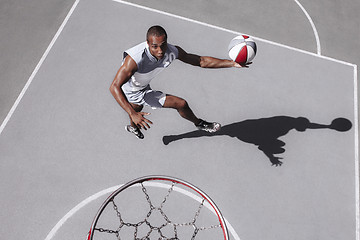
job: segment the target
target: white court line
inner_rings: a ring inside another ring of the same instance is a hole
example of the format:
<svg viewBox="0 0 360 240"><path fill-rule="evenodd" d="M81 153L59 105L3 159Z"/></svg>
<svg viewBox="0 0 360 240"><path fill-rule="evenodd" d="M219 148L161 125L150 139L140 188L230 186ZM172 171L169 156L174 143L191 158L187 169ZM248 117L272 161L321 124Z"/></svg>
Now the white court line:
<svg viewBox="0 0 360 240"><path fill-rule="evenodd" d="M76 0L66 17L47 48L32 73L16 100L6 117L2 123L0 127L0 136L3 131L5 127L15 111L21 100L25 94L30 85L41 66L45 60L50 51L66 24L76 7L80 0Z"/></svg>
<svg viewBox="0 0 360 240"><path fill-rule="evenodd" d="M81 202L72 209L63 217L58 222L52 229L49 233L45 239L45 240L49 240L53 238L56 234L57 232L68 219L72 217L75 213L85 206L91 202L108 193L113 192L117 189L123 185L121 185L106 189L95 194L87 198Z"/></svg>
<svg viewBox="0 0 360 240"><path fill-rule="evenodd" d="M354 66L354 101L355 107L354 112L355 130L354 128L355 134L355 189L356 211L355 216L356 214L356 240L360 239L360 215L359 186L359 177L360 179L359 172L359 137L358 133L359 129L358 125L359 121L358 117L358 107L357 109L358 103L358 93L357 72L357 66Z"/></svg>
<svg viewBox="0 0 360 240"><path fill-rule="evenodd" d="M121 185L115 186L101 191L87 198L81 202L68 212L53 228L49 233L45 239L46 240L50 240L56 235L57 231L61 228L64 223L76 213L88 204L94 201L103 195L111 193L115 191L122 186L123 186L123 184ZM192 193L189 192L181 188L175 187L174 187L173 191L177 191L199 202L201 202L202 199ZM240 240L240 238L228 220L224 217L227 227L229 231L233 237L234 240ZM153 183L150 182L146 184L150 185L148 186L163 188L168 189L169 185L155 182ZM214 213L216 212L209 206L211 205L204 205Z"/></svg>
<svg viewBox="0 0 360 240"><path fill-rule="evenodd" d="M174 14L159 10L144 6L136 4L121 0L112 0L112 1L120 3L138 8L168 16L186 21L194 23L215 29L234 34L239 35L244 34L239 32L220 27L210 24L202 22ZM257 40L273 45L278 46L292 50L298 52L314 56L331 61L350 66L355 66L357 65L351 63L336 59L320 55L321 54L314 53L296 48L292 47L282 44L267 40L254 36L251 37ZM304 10L306 15L308 15L304 8ZM317 42L319 42L318 39ZM320 42L319 45L320 47Z"/></svg>
<svg viewBox="0 0 360 240"><path fill-rule="evenodd" d="M312 28L315 36L317 47L317 54L320 55L321 55L321 49L319 37L317 30L314 23L311 18L309 14L307 13L306 9L302 6L298 0L294 0L298 5L304 13L306 16L311 25Z"/></svg>

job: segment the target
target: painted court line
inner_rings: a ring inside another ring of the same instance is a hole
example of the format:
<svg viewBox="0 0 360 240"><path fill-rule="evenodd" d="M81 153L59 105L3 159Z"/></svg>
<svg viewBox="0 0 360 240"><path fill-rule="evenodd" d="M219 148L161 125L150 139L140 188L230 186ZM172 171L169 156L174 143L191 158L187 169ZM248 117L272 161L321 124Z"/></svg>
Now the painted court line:
<svg viewBox="0 0 360 240"><path fill-rule="evenodd" d="M215 29L234 34L238 35L245 34L239 32L220 27L210 24L202 22L174 14L159 10L144 6L128 2L121 0L112 0L113 2L117 2L126 5L132 6L138 8L168 16L186 21L194 23ZM320 55L321 54L314 53L300 49L292 47L282 44L267 40L255 36L251 36L256 40L261 41L273 45L278 46L298 52L314 56L331 61L350 66L355 66L355 64L332 58ZM305 9L304 8L303 12L307 15L308 15ZM320 44L320 43L319 40L316 41ZM301 6L301 4L297 2L297 3Z"/></svg>
<svg viewBox="0 0 360 240"><path fill-rule="evenodd" d="M317 30L314 23L311 18L309 14L307 13L306 9L302 6L298 0L294 0L304 13L306 16L311 25L312 28L315 36L317 47L317 54L320 55L321 55L321 49L319 37Z"/></svg>
<svg viewBox="0 0 360 240"><path fill-rule="evenodd" d="M356 214L356 240L360 240L360 206L359 181L360 176L359 175L359 137L358 133L359 129L358 122L359 124L358 113L359 115L358 108L358 94L357 71L357 67L355 64L354 69L354 105L354 118L355 124L354 128L355 134L355 189L356 211L355 216Z"/></svg>
<svg viewBox="0 0 360 240"><path fill-rule="evenodd" d="M66 24L75 9L78 4L80 0L76 0L63 22L54 36L52 40L42 56L40 60L33 71L31 75L27 81L24 87L20 93L12 107L6 117L2 123L0 127L0 136L3 131L5 127L15 111L21 100L25 94L30 85L41 66L45 60L50 51Z"/></svg>
<svg viewBox="0 0 360 240"><path fill-rule="evenodd" d="M77 212L82 208L91 202L108 193L113 192L117 189L123 185L121 185L106 189L95 194L87 198L81 202L72 209L63 217L58 222L52 229L49 233L45 239L45 240L49 240L53 238L56 234L58 230L62 227L63 224Z"/></svg>

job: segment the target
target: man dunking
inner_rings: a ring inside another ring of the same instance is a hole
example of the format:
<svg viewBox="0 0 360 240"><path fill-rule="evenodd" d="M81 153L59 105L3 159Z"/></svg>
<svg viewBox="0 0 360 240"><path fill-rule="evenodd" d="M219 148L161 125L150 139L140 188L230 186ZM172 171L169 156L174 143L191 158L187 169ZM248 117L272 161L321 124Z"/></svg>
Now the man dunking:
<svg viewBox="0 0 360 240"><path fill-rule="evenodd" d="M176 59L178 59L185 63L204 68L215 68L244 67L234 61L186 53L182 48L167 43L167 32L160 26L153 26L148 29L146 42L141 43L129 49L124 52L124 60L111 85L110 90L115 99L128 114L130 118L130 125L126 126L126 130L136 135L139 139L143 139L144 137L140 130L150 128L151 121L144 116L149 115L147 112L141 112L144 105L156 108L171 108L175 109L179 112L180 116L194 123L197 128L209 132L216 132L221 128L221 124L214 122L210 123L201 119L197 118L189 106L186 100L169 94L165 94L159 91L155 91L151 89L149 83L156 75L168 66Z"/></svg>

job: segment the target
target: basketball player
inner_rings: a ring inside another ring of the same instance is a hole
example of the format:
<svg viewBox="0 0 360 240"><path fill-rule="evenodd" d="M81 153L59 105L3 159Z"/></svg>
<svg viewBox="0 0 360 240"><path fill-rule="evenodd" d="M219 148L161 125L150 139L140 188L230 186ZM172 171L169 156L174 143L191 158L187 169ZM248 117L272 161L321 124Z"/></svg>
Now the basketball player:
<svg viewBox="0 0 360 240"><path fill-rule="evenodd" d="M221 127L220 123L213 122L208 122L198 118L190 108L186 100L179 97L152 90L149 84L155 76L171 64L176 58L185 63L204 68L215 68L244 67L233 61L205 56L201 56L187 53L182 48L167 43L167 32L160 26L151 26L148 30L145 42L139 44L125 51L123 62L114 79L110 87L110 91L116 100L120 105L128 114L130 118L130 125L125 126L127 131L134 134L139 139L145 138L140 129L147 130L152 122L144 116L150 114L142 111L144 105L156 108L171 108L177 110L180 116L194 123L197 128L209 132L217 132Z"/></svg>

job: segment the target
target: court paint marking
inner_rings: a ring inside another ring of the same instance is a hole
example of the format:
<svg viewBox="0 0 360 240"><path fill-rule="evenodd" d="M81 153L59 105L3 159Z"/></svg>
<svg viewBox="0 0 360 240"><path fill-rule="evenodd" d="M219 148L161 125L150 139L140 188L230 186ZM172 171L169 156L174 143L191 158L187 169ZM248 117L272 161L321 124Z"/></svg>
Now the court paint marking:
<svg viewBox="0 0 360 240"><path fill-rule="evenodd" d="M46 240L50 240L55 236L57 232L62 226L69 219L80 210L87 205L102 196L113 192L124 185L125 184L120 184L122 185L115 186L101 191L92 195L81 202L73 208L54 226L45 239ZM177 191L199 202L203 201L202 200L201 198L197 196L192 193L180 188L176 187L174 187L173 191ZM229 231L234 238L236 240L240 240L240 238L232 226L225 217L224 217L227 227ZM147 185L149 186L163 188L168 189L169 185L161 183L154 182L148 182ZM203 206L205 206L214 213L216 214L215 212L210 205L211 204L207 204ZM134 187L136 186L131 186Z"/></svg>
<svg viewBox="0 0 360 240"><path fill-rule="evenodd" d="M65 18L55 35L42 56L32 73L16 100L6 117L2 123L0 127L0 136L3 131L5 127L15 111L21 100L25 94L30 85L41 66L45 60L51 49L64 28L70 17L74 11L80 0L76 0L72 7Z"/></svg>
<svg viewBox="0 0 360 240"><path fill-rule="evenodd" d="M88 204L93 201L104 195L114 191L118 188L122 186L123 185L121 185L106 189L95 194L87 198L81 202L69 211L65 216L61 218L59 222L54 226L45 239L45 240L49 240L53 238L64 223L75 214L75 213Z"/></svg>
<svg viewBox="0 0 360 240"><path fill-rule="evenodd" d="M360 179L359 172L359 134L358 136L359 129L358 125L359 121L358 116L358 107L357 109L358 103L358 93L357 72L357 67L355 64L354 69L354 103L354 107L355 135L355 187L356 211L355 216L356 214L356 240L360 240L360 206L359 197L360 199L359 190L359 177Z"/></svg>
<svg viewBox="0 0 360 240"><path fill-rule="evenodd" d="M234 34L238 35L245 34L231 30L225 28L202 22L174 14L159 10L144 6L136 4L121 0L113 0L111 1L116 2L131 6L149 11L172 17L186 21L194 23L215 29ZM256 40L257 40L277 46L281 47L306 54L322 58L327 60L336 62L342 64L352 66L354 66L354 64L343 61L328 57L323 56L319 54L315 53L288 46L284 44L282 44L267 40L255 36L251 36ZM318 46L318 52L321 51L319 47L320 47L320 42L321 41L317 40ZM311 19L304 8L302 8L305 14ZM317 30L314 34L316 33L317 38L318 40ZM301 4L297 2L300 6L302 5ZM315 24L314 27L316 31Z"/></svg>
<svg viewBox="0 0 360 240"><path fill-rule="evenodd" d="M298 0L294 0L304 13L306 16L311 25L313 32L314 33L317 46L317 54L320 55L321 55L321 49L319 36L316 28L315 25L310 16L306 10L300 3Z"/></svg>

